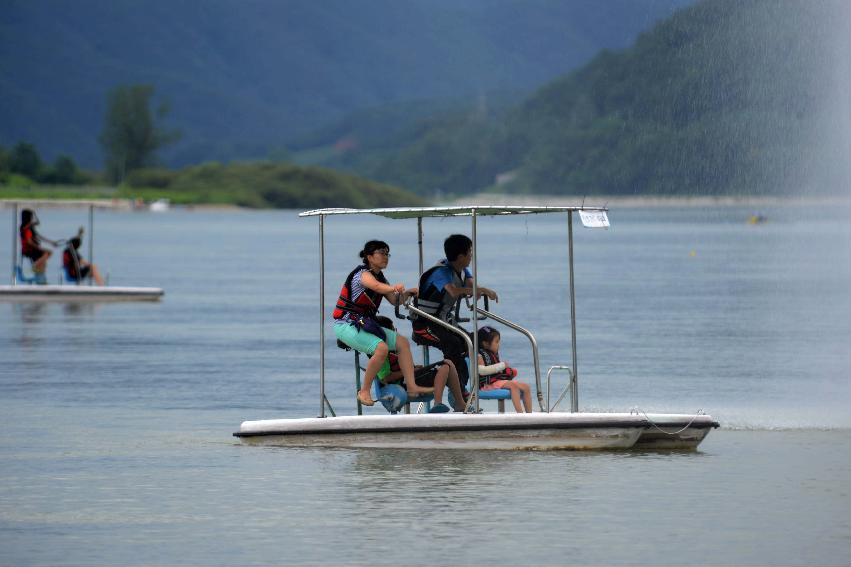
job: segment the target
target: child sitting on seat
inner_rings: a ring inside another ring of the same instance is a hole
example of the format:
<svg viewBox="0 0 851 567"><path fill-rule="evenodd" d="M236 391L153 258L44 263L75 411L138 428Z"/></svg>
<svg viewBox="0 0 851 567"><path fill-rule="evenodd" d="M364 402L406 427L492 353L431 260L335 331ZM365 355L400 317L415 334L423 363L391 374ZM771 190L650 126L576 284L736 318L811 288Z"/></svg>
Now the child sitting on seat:
<svg viewBox="0 0 851 567"><path fill-rule="evenodd" d="M442 403L443 389L448 386L452 395L456 411L461 412L465 410L458 373L453 363L448 360L443 360L427 366L415 365L415 381L417 385L428 388L434 388L434 405L429 413L444 413L449 411L448 407ZM398 357L394 352L390 352L376 376L382 384L394 383L402 380L402 373L398 363ZM383 316L377 316L376 321L384 328L395 331L392 320Z"/></svg>
<svg viewBox="0 0 851 567"><path fill-rule="evenodd" d="M63 254L63 265L69 278L73 281L82 281L89 277L93 278L96 284L100 286L104 285L104 281L96 265L84 260L79 253L79 248L81 244L81 239L79 235L82 234L82 227L77 236L70 239Z"/></svg>
<svg viewBox="0 0 851 567"><path fill-rule="evenodd" d="M517 375L517 370L508 366L506 362L499 361L499 350L501 337L499 331L490 326L485 326L479 329L479 347L478 360L479 388L484 391L499 389L506 389L510 390L512 402L517 413L522 413L524 408L527 413L532 413L531 391L529 384L513 380Z"/></svg>

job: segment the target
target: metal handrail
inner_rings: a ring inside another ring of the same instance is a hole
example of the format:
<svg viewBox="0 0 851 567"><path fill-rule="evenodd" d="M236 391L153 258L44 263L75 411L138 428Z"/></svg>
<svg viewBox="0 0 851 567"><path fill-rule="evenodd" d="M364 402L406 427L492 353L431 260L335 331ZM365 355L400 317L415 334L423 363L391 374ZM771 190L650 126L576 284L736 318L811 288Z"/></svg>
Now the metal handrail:
<svg viewBox="0 0 851 567"><path fill-rule="evenodd" d="M530 341L532 348L534 369L536 384L536 393L540 408L543 413L549 410L545 409L542 390L537 342L532 333L528 330L521 326L482 308L476 307L476 311L484 316L500 323L519 332L527 337Z"/></svg>
<svg viewBox="0 0 851 567"><path fill-rule="evenodd" d="M462 337L467 345L471 363L471 365L476 363L477 359L473 343L467 333L461 329L437 318L413 306L411 297L403 305L408 311L426 319L445 328L450 331ZM479 389L478 378L477 374L471 374L471 380L473 384L471 388L471 395L468 404L475 403L475 410L478 414L479 408L479 400L478 395Z"/></svg>
<svg viewBox="0 0 851 567"><path fill-rule="evenodd" d="M571 367L562 365L556 365L549 368L547 374L547 405L550 412L554 411L558 405L562 400L567 392L570 391L571 395L571 412L573 412L573 405L575 385L576 385ZM550 407L550 390L551 374L556 369L568 371L569 380L567 385L554 404Z"/></svg>

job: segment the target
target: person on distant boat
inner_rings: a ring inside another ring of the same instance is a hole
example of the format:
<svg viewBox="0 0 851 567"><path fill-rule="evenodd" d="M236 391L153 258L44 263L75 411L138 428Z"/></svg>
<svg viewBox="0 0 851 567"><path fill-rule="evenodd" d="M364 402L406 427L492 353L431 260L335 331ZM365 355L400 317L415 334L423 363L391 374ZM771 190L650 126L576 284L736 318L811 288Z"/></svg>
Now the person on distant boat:
<svg viewBox="0 0 851 567"><path fill-rule="evenodd" d="M531 389L529 384L514 380L518 374L517 370L508 366L506 362L500 361L499 352L501 337L499 331L489 326L485 326L479 329L480 348L478 355L479 386L482 391L486 391L498 389L508 389L511 394L511 400L517 413L522 413L525 408L525 413L532 413Z"/></svg>
<svg viewBox="0 0 851 567"><path fill-rule="evenodd" d="M382 328L375 319L382 297L394 304L418 293L416 288L406 289L402 282L390 286L382 271L389 263L390 253L389 244L378 240L369 240L359 254L363 263L350 272L343 285L333 313L335 334L340 341L354 349L370 356L361 388L357 393L357 399L363 404L369 406L374 405L370 392L372 382L390 352L397 354L400 367L409 395L416 396L430 394L434 389L418 386L415 381L413 361L409 342L391 330Z"/></svg>
<svg viewBox="0 0 851 567"><path fill-rule="evenodd" d="M442 403L443 390L448 386L453 395L454 409L458 412L463 412L465 408L458 375L453 363L448 359L425 366L421 365L414 365L416 384L423 387L434 388L434 405L429 413L441 413L448 412L449 408ZM398 355L390 352L382 367L376 374L381 383L386 384L398 382L403 377L398 361ZM396 330L391 319L382 315L375 318L383 328L394 331Z"/></svg>
<svg viewBox="0 0 851 567"><path fill-rule="evenodd" d="M96 265L89 262L83 259L78 250L81 244L81 238L78 236L70 239L63 253L63 265L68 276L73 281L82 281L89 277L93 278L96 284L100 286L104 285L103 279Z"/></svg>
<svg viewBox="0 0 851 567"><path fill-rule="evenodd" d="M52 253L52 252L41 247L41 242L44 241L55 247L58 243L48 239L38 233L35 227L39 224L39 219L33 210L29 209L23 209L21 213L21 224L19 229L22 255L31 260L33 273L43 275L46 269L46 264Z"/></svg>
<svg viewBox="0 0 851 567"><path fill-rule="evenodd" d="M457 325L454 320L454 307L459 298L473 296L473 277L468 269L473 257L472 242L469 237L459 234L452 234L444 242L445 258L422 274L419 281L419 293L414 303L419 309L444 321ZM421 317L413 320L413 339L417 344L434 347L441 351L445 359L452 361L458 372L465 397L469 396L469 373L467 363L465 359L468 355L466 343L461 337L439 325L432 323ZM489 288L478 286L478 294L498 301L497 293Z"/></svg>

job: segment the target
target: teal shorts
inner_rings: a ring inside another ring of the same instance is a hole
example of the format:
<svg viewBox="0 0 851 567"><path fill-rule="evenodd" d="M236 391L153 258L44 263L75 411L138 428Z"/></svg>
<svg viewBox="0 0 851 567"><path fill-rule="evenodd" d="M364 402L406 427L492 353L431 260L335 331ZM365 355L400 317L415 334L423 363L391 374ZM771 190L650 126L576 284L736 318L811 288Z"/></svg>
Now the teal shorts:
<svg viewBox="0 0 851 567"><path fill-rule="evenodd" d="M384 329L386 340L382 341L382 339L374 335L357 328L355 325L344 322L337 322L334 326L334 331L337 338L347 345L360 352L370 355L374 353L379 343L384 342L386 343L390 351L396 351L396 332L389 329Z"/></svg>

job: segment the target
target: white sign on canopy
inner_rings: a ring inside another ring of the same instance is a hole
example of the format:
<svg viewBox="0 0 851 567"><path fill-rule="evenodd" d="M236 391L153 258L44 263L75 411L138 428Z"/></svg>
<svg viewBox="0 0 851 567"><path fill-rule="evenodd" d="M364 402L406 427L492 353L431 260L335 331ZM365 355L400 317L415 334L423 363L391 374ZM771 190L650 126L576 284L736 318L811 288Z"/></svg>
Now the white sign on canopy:
<svg viewBox="0 0 851 567"><path fill-rule="evenodd" d="M578 210L583 225L587 228L608 228L610 225L606 210Z"/></svg>

